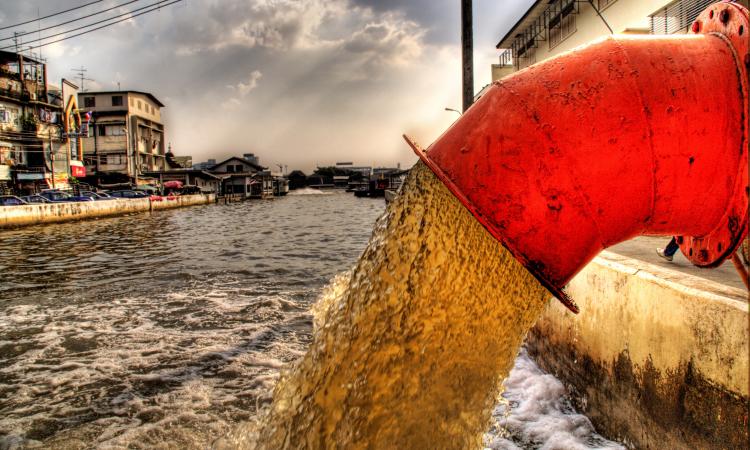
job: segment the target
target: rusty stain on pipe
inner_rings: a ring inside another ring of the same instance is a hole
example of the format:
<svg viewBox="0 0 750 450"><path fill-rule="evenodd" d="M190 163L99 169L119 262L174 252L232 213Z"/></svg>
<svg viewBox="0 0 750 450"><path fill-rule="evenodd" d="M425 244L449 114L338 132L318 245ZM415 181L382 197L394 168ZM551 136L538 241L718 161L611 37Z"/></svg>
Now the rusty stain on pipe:
<svg viewBox="0 0 750 450"><path fill-rule="evenodd" d="M748 77L748 10L734 3L722 2L711 5L697 18L689 35L649 36L610 36L521 70L499 81L426 151L404 136L417 154L473 214L535 277L574 313L579 309L562 289L576 273L604 248L639 235L677 235L681 250L694 265L715 268L734 253L748 230Z"/></svg>

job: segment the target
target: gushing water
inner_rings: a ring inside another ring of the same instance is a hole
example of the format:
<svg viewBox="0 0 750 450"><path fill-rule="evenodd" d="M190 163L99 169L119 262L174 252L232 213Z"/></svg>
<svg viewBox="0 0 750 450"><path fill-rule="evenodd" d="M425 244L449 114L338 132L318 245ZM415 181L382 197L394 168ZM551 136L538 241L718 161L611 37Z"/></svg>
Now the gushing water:
<svg viewBox="0 0 750 450"><path fill-rule="evenodd" d="M523 338L538 316L550 295L479 223L425 166L419 163L413 169L400 194L377 223L369 244L350 276L338 277L316 308L316 328L310 350L276 385L273 405L260 424L245 426L218 443L216 447L240 447L261 449L338 448L450 448L463 449L480 447L483 432L488 428L502 382L511 368Z"/></svg>

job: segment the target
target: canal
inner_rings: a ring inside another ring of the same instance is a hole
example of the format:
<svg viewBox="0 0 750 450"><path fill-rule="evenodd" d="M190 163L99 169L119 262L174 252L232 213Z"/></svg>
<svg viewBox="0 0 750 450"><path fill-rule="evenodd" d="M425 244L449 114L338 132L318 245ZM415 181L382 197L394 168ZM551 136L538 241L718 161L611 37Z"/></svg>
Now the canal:
<svg viewBox="0 0 750 450"><path fill-rule="evenodd" d="M89 221L0 231L0 448L41 446L59 448L204 448L243 421L252 420L268 402L281 368L304 353L311 338L312 319L308 310L326 284L337 274L351 268L368 242L375 219L384 211L383 199L359 199L344 193L311 194L307 191L274 200L205 206ZM488 449L539 448L623 448L596 435L587 418L576 413L565 398L563 386L552 376L542 373L522 351L494 415L495 422L484 439Z"/></svg>

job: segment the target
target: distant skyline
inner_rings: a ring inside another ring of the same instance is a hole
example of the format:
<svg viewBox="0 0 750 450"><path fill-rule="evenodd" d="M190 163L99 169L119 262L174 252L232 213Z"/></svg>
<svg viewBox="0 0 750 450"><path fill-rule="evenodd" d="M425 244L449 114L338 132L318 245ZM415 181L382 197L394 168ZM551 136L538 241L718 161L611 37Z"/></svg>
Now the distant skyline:
<svg viewBox="0 0 750 450"><path fill-rule="evenodd" d="M63 77L78 84L73 68L86 67L86 90L135 89L152 93L167 106L162 110L168 139L176 155L189 155L197 162L254 152L265 166L280 164L307 171L318 165L331 165L338 161L353 161L360 165L390 166L400 163L406 168L417 160L400 136L408 132L426 147L459 116L445 107L461 109L459 0L374 1L370 0L186 0L161 10L88 34L41 48L49 66L49 84L58 84ZM482 1L474 1L475 31L475 92L490 82L490 65L498 60L495 44L534 0ZM0 27L89 3L85 0L37 1L0 0ZM41 28L126 2L122 0L106 0L80 10L42 21ZM62 27L69 28L152 4L155 0L141 0L93 18ZM40 25L35 23L0 31L0 39L12 37L14 31L34 31ZM36 39L37 32L21 39Z"/></svg>

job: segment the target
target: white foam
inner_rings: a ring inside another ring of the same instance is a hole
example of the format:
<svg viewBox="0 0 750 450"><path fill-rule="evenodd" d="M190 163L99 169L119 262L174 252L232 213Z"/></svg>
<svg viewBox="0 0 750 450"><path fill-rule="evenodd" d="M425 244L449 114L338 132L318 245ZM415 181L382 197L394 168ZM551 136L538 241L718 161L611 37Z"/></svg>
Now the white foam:
<svg viewBox="0 0 750 450"><path fill-rule="evenodd" d="M558 449L582 450L587 449L625 450L624 446L608 440L597 434L589 419L575 411L568 398L565 388L560 381L553 376L542 371L528 355L526 351L522 349L509 376L504 383L505 389L500 403L493 413L494 424L491 431L485 437L486 448L496 450L510 450L530 448L549 450Z"/></svg>
<svg viewBox="0 0 750 450"><path fill-rule="evenodd" d="M301 189L291 190L288 194L289 196L308 195L332 195L332 192L308 187L300 188Z"/></svg>

